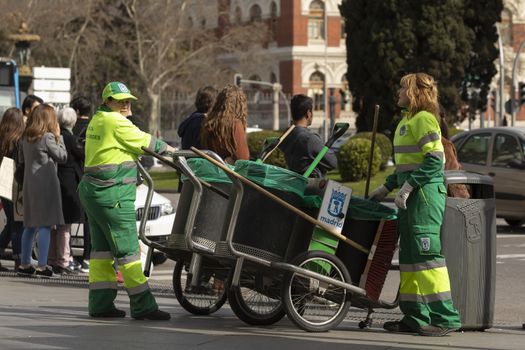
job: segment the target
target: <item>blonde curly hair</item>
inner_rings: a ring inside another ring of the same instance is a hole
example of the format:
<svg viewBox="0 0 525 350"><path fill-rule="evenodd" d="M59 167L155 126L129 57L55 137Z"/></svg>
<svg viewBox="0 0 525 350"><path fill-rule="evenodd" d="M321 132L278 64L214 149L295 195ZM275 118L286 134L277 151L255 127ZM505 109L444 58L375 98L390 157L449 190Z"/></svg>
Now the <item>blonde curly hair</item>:
<svg viewBox="0 0 525 350"><path fill-rule="evenodd" d="M406 91L409 102L408 110L410 118L419 112L424 110L433 114L437 119L439 115L438 91L437 84L433 77L425 73L411 73L402 77L400 83L401 87L406 88Z"/></svg>
<svg viewBox="0 0 525 350"><path fill-rule="evenodd" d="M241 121L244 128L246 128L247 120L247 99L242 89L234 85L226 85L219 93L211 110L205 119L201 131L202 146L211 150L224 149L231 155L236 153L237 145L234 138L234 127L237 120Z"/></svg>

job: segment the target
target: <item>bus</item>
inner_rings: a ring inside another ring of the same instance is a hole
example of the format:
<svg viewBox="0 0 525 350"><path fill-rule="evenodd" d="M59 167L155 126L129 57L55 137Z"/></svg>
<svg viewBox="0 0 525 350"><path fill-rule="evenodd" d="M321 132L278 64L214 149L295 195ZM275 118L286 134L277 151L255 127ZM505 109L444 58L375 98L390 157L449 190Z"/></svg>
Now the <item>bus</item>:
<svg viewBox="0 0 525 350"><path fill-rule="evenodd" d="M21 108L19 81L18 68L16 63L13 59L0 58L0 119L6 109L13 107Z"/></svg>

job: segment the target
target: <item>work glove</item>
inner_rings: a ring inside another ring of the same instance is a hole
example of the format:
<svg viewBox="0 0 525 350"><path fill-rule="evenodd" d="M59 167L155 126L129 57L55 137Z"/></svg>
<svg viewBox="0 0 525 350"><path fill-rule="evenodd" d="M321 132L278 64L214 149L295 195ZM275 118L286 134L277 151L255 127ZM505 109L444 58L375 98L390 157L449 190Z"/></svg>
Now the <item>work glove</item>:
<svg viewBox="0 0 525 350"><path fill-rule="evenodd" d="M171 159L176 151L177 150L173 147L169 145L168 144L166 149L161 155L165 157L166 158Z"/></svg>
<svg viewBox="0 0 525 350"><path fill-rule="evenodd" d="M374 201L379 202L383 200L390 192L390 191L385 185L381 185L381 186L375 189L370 195L368 199Z"/></svg>
<svg viewBox="0 0 525 350"><path fill-rule="evenodd" d="M397 194L394 201L396 205L399 209L407 209L407 207L406 203L408 198L410 194L413 190L413 187L407 182L405 182Z"/></svg>

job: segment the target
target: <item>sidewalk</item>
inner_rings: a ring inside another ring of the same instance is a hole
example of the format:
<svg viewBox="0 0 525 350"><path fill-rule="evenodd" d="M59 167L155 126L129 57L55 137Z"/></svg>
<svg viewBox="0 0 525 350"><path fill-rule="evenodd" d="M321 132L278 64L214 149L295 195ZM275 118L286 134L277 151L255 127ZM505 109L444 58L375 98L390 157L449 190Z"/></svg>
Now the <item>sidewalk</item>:
<svg viewBox="0 0 525 350"><path fill-rule="evenodd" d="M382 330L378 321L371 330L360 331L355 321L346 320L335 330L325 333L307 333L298 329L285 318L277 324L269 327L257 327L249 326L238 320L227 305L211 316L192 316L180 307L175 298L156 295L160 308L171 313L172 319L166 322L137 321L130 318L128 298L124 291L118 291L117 306L129 312L125 319L92 319L87 316L87 287L79 285L80 278L70 280L73 284L57 284L59 282L9 276L2 274L0 278L0 349L140 349L144 348L159 349L257 349L299 349L304 350L325 348L350 350L355 349L375 350L386 349L524 349L525 331L517 328L496 328L483 332L455 333L443 338L431 338L402 334L391 334Z"/></svg>

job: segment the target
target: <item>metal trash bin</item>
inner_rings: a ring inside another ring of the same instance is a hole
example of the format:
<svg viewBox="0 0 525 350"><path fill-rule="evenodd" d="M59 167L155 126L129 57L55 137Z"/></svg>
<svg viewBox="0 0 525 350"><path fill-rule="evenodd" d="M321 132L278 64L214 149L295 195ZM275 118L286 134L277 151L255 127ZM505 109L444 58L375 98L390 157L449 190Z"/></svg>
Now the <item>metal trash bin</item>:
<svg viewBox="0 0 525 350"><path fill-rule="evenodd" d="M235 248L241 252L252 255L272 261L282 261L285 257L296 218L296 214L285 208L280 204L248 186L244 186L244 191L239 212L236 218L235 229L232 242ZM278 197L295 207L300 207L307 181L304 177L286 169L271 165L244 160L240 160L235 163L235 171L241 175L253 181ZM233 208L230 204L229 214Z"/></svg>
<svg viewBox="0 0 525 350"><path fill-rule="evenodd" d="M227 218L226 212L228 205L228 199L223 197L204 186L199 207L195 215L194 225L192 228L192 237L196 242L213 250L216 248L216 244L221 238L222 230ZM183 250L187 250L185 238L185 232L193 196L195 190L193 184L183 176L183 184L181 194L178 201L177 212L171 235L168 242L173 247ZM221 170L205 159L196 158L192 158L187 160L188 165L196 176L228 194L230 193L232 184L227 175Z"/></svg>
<svg viewBox="0 0 525 350"><path fill-rule="evenodd" d="M481 330L491 328L493 323L495 292L496 266L496 215L493 180L488 176L461 171L445 171L445 183L447 187L452 184L465 184L471 194L470 199L447 197L445 211L441 231L442 251L446 258L449 273L453 303L461 315L462 330Z"/></svg>

